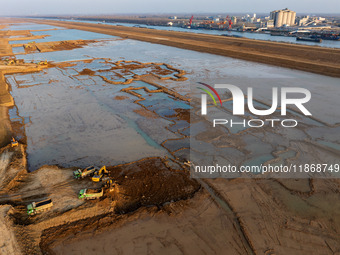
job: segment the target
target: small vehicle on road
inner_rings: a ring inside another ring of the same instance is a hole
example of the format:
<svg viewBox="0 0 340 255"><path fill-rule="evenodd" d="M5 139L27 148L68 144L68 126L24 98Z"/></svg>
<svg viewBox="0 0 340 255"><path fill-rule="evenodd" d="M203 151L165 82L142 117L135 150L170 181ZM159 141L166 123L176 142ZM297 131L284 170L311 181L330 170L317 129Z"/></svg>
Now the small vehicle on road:
<svg viewBox="0 0 340 255"><path fill-rule="evenodd" d="M84 169L79 169L73 172L73 174L74 178L79 179L79 178L83 178L89 176L91 176L94 172L98 170L97 168L93 166L90 166Z"/></svg>
<svg viewBox="0 0 340 255"><path fill-rule="evenodd" d="M34 202L28 205L27 206L27 214L29 215L33 215L49 210L53 205L53 203L51 199L47 199L39 202Z"/></svg>
<svg viewBox="0 0 340 255"><path fill-rule="evenodd" d="M84 189L80 190L78 197L80 199L87 199L85 200L92 199L97 199L103 196L104 189L102 188L98 189Z"/></svg>

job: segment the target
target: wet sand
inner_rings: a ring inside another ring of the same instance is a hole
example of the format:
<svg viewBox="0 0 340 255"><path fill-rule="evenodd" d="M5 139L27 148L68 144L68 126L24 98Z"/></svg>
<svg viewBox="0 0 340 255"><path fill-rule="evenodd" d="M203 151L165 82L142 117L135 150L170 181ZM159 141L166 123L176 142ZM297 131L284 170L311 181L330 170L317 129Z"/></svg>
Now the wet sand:
<svg viewBox="0 0 340 255"><path fill-rule="evenodd" d="M288 45L284 43L260 41L242 38L228 38L220 36L201 34L192 34L181 32L152 30L154 29L139 28L86 23L43 20L28 20L34 22L94 32L118 36L125 38L138 40L203 52L257 62L300 70L337 77L340 77L340 49L335 49L297 45Z"/></svg>
<svg viewBox="0 0 340 255"><path fill-rule="evenodd" d="M78 237L77 233L72 239L56 242L49 248L56 254L85 254L89 253L106 255L113 254L214 254L225 254L227 244L228 254L245 254L247 251L242 242L242 238L233 230L233 222L228 213L224 211L210 199L206 192L202 191L195 195L191 200L172 203L164 206L161 210L157 210L155 207L146 209L139 210L127 218L118 219L105 229L97 231L92 229L83 232ZM103 221L103 225L109 224Z"/></svg>

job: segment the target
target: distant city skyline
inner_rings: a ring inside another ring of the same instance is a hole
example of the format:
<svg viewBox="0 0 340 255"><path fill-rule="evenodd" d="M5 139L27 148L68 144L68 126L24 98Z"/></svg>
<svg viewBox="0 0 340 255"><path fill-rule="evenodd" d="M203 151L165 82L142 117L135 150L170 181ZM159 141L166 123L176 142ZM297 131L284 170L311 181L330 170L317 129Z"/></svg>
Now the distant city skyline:
<svg viewBox="0 0 340 255"><path fill-rule="evenodd" d="M39 15L94 14L114 14L137 13L269 13L274 10L288 8L299 13L340 13L340 7L339 0L327 0L323 1L311 0L289 0L283 1L257 0L255 5L254 0L227 1L223 0L198 0L192 1L174 0L170 1L150 0L140 1L142 0L123 0L119 1L105 0L99 0L95 1L91 0L29 0L11 0L2 3L0 10L0 16L31 15Z"/></svg>

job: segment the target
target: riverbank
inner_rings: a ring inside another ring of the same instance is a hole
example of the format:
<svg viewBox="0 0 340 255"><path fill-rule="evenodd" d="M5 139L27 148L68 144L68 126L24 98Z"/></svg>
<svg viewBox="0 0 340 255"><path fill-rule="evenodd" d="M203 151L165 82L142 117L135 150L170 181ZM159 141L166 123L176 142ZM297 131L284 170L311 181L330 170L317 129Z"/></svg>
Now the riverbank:
<svg viewBox="0 0 340 255"><path fill-rule="evenodd" d="M295 45L291 45L284 43L260 41L243 38L233 38L214 35L198 34L170 31L164 31L142 28L106 25L104 24L94 24L75 22L40 20L32 20L27 21L50 25L82 30L118 36L125 38L160 44L170 46L218 55L246 60L261 63L283 67L336 77L340 77L340 49L323 48L314 46Z"/></svg>

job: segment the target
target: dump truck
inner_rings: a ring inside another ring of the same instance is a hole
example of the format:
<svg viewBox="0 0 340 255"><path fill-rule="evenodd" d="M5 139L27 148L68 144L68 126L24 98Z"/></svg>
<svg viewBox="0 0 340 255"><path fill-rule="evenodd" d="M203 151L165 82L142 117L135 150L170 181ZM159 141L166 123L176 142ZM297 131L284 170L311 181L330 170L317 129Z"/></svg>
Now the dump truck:
<svg viewBox="0 0 340 255"><path fill-rule="evenodd" d="M102 178L104 174L106 174L109 172L106 170L106 166L103 166L98 172L98 170L94 172L94 174L92 178L92 181L97 182L101 181Z"/></svg>
<svg viewBox="0 0 340 255"><path fill-rule="evenodd" d="M97 199L103 196L103 188L99 188L101 189L84 189L80 190L78 197L80 199L87 199L85 200L92 199Z"/></svg>
<svg viewBox="0 0 340 255"><path fill-rule="evenodd" d="M34 215L38 213L40 213L49 209L53 206L53 203L51 199L47 199L39 202L34 202L28 205L27 206L27 214L30 215Z"/></svg>
<svg viewBox="0 0 340 255"><path fill-rule="evenodd" d="M73 176L77 179L82 178L89 176L91 176L94 172L98 170L97 168L93 166L90 166L84 169L79 169L73 172Z"/></svg>

